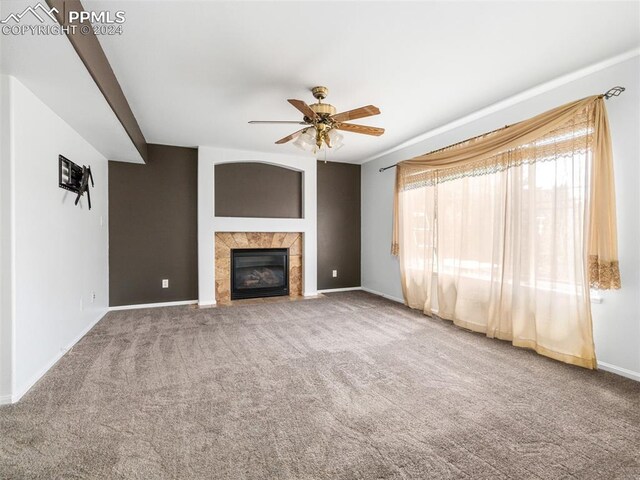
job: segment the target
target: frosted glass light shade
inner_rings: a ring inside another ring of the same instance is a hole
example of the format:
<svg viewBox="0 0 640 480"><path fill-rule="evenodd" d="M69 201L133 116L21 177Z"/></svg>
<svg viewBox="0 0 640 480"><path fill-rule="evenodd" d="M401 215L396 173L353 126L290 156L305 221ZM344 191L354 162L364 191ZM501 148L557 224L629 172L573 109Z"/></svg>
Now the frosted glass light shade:
<svg viewBox="0 0 640 480"><path fill-rule="evenodd" d="M343 146L343 139L344 139L343 135L336 130L334 129L333 129L329 131L328 136L330 141L331 147L333 150L337 150Z"/></svg>
<svg viewBox="0 0 640 480"><path fill-rule="evenodd" d="M296 139L293 143L295 146L305 151L312 151L315 147L315 128L311 127L304 130Z"/></svg>

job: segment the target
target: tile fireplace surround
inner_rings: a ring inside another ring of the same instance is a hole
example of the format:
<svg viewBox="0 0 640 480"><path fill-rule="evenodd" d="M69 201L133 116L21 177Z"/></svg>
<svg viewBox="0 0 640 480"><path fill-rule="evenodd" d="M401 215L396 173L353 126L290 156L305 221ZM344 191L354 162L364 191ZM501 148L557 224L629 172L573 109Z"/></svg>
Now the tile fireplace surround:
<svg viewBox="0 0 640 480"><path fill-rule="evenodd" d="M223 304L230 303L231 299L230 292L231 249L236 248L289 248L289 296L294 297L302 295L302 233L296 232L216 232L215 237L215 294L216 302Z"/></svg>

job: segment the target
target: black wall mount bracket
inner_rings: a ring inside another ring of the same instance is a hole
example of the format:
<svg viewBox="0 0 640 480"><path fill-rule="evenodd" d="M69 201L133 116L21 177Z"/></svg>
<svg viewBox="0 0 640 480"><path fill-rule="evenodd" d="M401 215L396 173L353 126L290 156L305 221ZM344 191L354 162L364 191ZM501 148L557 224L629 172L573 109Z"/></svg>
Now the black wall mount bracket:
<svg viewBox="0 0 640 480"><path fill-rule="evenodd" d="M91 202L89 186L89 181L91 181L91 186L94 187L94 182L90 166L79 166L62 155L59 155L59 187L77 194L74 204L77 205L86 191L87 195L88 205L89 211L91 208Z"/></svg>

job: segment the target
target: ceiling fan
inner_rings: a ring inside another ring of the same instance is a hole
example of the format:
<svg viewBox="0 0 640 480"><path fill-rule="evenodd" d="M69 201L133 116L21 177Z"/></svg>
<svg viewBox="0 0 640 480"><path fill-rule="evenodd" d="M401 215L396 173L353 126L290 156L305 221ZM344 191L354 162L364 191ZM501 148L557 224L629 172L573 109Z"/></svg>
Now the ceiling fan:
<svg viewBox="0 0 640 480"><path fill-rule="evenodd" d="M360 125L344 122L380 114L380 110L376 106L370 105L343 112L337 114L335 107L327 103L322 103L328 93L327 87L317 86L310 90L318 102L310 105L301 100L289 99L287 101L303 114L303 121L250 121L251 124L294 124L305 125L305 127L275 142L277 144L284 144L296 138L293 144L305 150L311 150L315 153L325 145L329 148L338 149L342 144L343 137L337 130L369 135L380 136L385 132L383 128Z"/></svg>

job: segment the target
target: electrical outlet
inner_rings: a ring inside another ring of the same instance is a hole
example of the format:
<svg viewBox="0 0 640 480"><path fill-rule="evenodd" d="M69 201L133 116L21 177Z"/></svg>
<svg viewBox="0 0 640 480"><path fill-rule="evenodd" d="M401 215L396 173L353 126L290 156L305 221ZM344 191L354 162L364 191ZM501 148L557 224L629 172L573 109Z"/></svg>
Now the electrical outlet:
<svg viewBox="0 0 640 480"><path fill-rule="evenodd" d="M169 280L167 279L163 279L162 282L162 288L169 288Z"/></svg>
<svg viewBox="0 0 640 480"><path fill-rule="evenodd" d="M96 294L93 290L91 293L91 303L94 303L96 298Z"/></svg>
<svg viewBox="0 0 640 480"><path fill-rule="evenodd" d="M332 273L332 277L335 278L338 276L337 270L333 270Z"/></svg>

